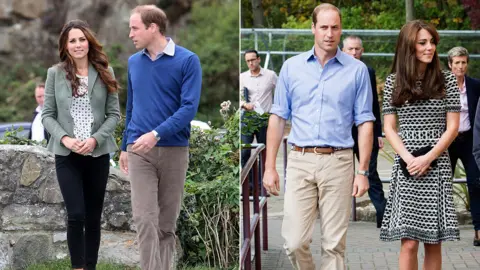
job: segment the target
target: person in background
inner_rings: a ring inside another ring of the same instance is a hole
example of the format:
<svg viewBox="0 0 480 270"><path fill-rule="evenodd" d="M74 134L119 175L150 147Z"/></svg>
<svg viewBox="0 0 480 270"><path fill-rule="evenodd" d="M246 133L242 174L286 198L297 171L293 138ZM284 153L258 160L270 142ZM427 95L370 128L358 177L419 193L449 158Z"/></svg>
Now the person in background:
<svg viewBox="0 0 480 270"><path fill-rule="evenodd" d="M240 89L245 92L242 92L244 100L241 101L240 106L246 111L252 111L269 112L272 106L273 100L273 93L276 85L277 77L274 71L260 67L261 58L256 50L247 50L244 55L249 70L246 71L240 74ZM267 123L259 129L250 135L241 135L241 140L243 144L251 144L255 138L257 143L266 144ZM242 150L241 155L241 165L243 167L250 157L251 150Z"/></svg>
<svg viewBox="0 0 480 270"><path fill-rule="evenodd" d="M461 160L465 170L470 201L470 209L474 231L473 246L480 246L480 170L476 163L480 164L480 145L474 145L474 130L478 101L480 97L480 80L466 76L468 70L469 54L466 48L462 47L454 47L448 51L448 66L456 77L460 96L461 107L459 128L457 136L448 149L453 172L455 172L457 161Z"/></svg>
<svg viewBox="0 0 480 270"><path fill-rule="evenodd" d="M369 165L369 174L368 178L369 182L369 187L368 192L370 199L376 210L376 222L377 228L381 227L383 217L386 204L385 194L384 196L383 186L377 170L377 160L379 151L383 146L382 125L377 91L375 70L367 65L372 91L373 100L372 105L372 110L375 117L374 128L372 153L371 153ZM362 40L356 36L347 36L343 41L343 52L348 54L361 61L361 57L364 51ZM353 148L358 160L360 159L359 155L358 138L358 131L356 126L353 126L352 130L352 134L355 144Z"/></svg>
<svg viewBox="0 0 480 270"><path fill-rule="evenodd" d="M35 88L35 98L38 105L35 110L33 114L33 118L31 127L28 135L28 139L39 142L46 140L48 144L48 142L50 135L45 129L42 123L42 111L44 104L44 99L45 83L38 83Z"/></svg>

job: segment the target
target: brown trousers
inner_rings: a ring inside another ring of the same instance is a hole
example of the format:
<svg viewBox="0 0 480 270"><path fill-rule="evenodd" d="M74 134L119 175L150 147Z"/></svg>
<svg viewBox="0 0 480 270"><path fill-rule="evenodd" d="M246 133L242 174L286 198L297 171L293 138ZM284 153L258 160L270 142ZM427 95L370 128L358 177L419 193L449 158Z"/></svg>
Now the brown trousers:
<svg viewBox="0 0 480 270"><path fill-rule="evenodd" d="M284 201L284 218L282 228L282 235L285 240L284 247L294 269L307 270L314 270L315 266L309 246L312 241L312 236L316 219L320 214L321 240L321 265L319 269L332 270L342 270L346 269L344 261L347 229L350 216L353 184L353 171L354 165L352 150L342 150L334 153L317 155L313 153L306 153L291 151L288 158L286 190Z"/></svg>
<svg viewBox="0 0 480 270"><path fill-rule="evenodd" d="M155 147L146 154L139 154L131 152L131 145L127 146L129 175L131 184L131 194L133 221L136 228L140 254L141 270L167 270L172 268L175 245L175 236L176 222L179 215L182 201L187 168L188 168L189 154L188 147Z"/></svg>

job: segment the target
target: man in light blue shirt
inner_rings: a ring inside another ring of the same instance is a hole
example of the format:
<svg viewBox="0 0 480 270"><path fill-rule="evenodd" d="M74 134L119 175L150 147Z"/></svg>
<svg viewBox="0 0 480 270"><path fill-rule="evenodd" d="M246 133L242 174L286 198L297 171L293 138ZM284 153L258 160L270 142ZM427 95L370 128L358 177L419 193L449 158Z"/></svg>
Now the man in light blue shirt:
<svg viewBox="0 0 480 270"><path fill-rule="evenodd" d="M373 141L373 122L375 118L372 112L372 93L367 67L360 61L342 52L338 47L341 34L341 15L339 9L330 4L321 4L315 8L312 17L312 33L316 39L312 50L289 59L283 64L277 84L267 132L267 151L266 168L263 182L266 189L273 195L278 195L279 187L279 177L275 167L278 149L282 139L286 120L291 119L292 125L288 140L292 147L288 157L287 176L282 234L285 240L285 249L295 269L316 269L309 247L316 218L320 214L320 224L322 232L322 264L320 269L345 269L344 258L346 235L350 213L351 196L360 197L368 190L368 170ZM351 133L353 123L358 127L358 139L360 156L359 169L354 175L353 147L354 143Z"/></svg>

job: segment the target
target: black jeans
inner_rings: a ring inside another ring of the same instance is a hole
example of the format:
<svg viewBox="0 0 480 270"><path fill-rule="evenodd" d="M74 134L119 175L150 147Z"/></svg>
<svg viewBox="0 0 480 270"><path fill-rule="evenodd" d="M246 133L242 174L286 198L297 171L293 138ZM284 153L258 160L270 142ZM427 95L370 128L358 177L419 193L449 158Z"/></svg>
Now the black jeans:
<svg viewBox="0 0 480 270"><path fill-rule="evenodd" d="M459 158L462 162L465 169L468 189L470 200L470 209L472 218L472 222L475 230L480 230L480 179L479 181L480 173L479 168L478 168L474 157L472 153L473 137L472 130L459 134L449 147L448 151L449 153L453 173Z"/></svg>
<svg viewBox="0 0 480 270"><path fill-rule="evenodd" d="M263 127L261 128L250 135L241 135L241 143L244 144L251 144L254 140L254 135L256 138L257 143L267 144L266 143L266 139L267 127ZM246 164L251 155L251 150L247 149L241 151L241 163L242 167Z"/></svg>
<svg viewBox="0 0 480 270"><path fill-rule="evenodd" d="M382 223L384 212L386 205L386 200L384 195L383 186L378 173L377 168L377 162L378 154L379 150L378 141L374 141L370 160L369 165L369 177L368 175L369 185L368 194L370 199L376 210L376 216L377 228L380 228ZM354 152L359 160L359 151L357 145L359 145L355 141ZM374 138L374 140L378 140L378 138Z"/></svg>
<svg viewBox="0 0 480 270"><path fill-rule="evenodd" d="M67 211L68 222L67 229L67 241L71 259L72 268L84 268L88 270L94 270L96 267L100 242L100 224L107 181L110 167L108 154L98 157L84 156L73 153L67 156L55 155L55 161L57 177Z"/></svg>

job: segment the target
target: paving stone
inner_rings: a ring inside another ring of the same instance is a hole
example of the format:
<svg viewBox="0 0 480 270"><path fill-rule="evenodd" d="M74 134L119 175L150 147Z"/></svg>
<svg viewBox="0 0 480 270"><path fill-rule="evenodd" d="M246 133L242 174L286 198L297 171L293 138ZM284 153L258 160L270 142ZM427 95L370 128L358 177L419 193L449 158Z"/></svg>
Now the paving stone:
<svg viewBox="0 0 480 270"><path fill-rule="evenodd" d="M353 270L368 269L381 270L388 269L397 270L400 245L400 241L390 242L383 242L379 240L379 230L376 229L374 223L364 222L351 222L349 226L347 237L346 256L346 260L347 269ZM442 244L442 270L473 269L480 269L480 248L474 248L471 243L471 239L467 237L461 237L461 241L446 242ZM280 235L282 220L277 218L275 219L269 219L269 251L263 251L262 256L262 269L277 269L281 270L292 269L291 265L286 254L283 249L283 240ZM310 246L317 269L319 269L321 261L320 257L321 251L321 235L318 221L317 221L311 246ZM423 265L424 253L423 244L419 246L419 266ZM470 234L471 226L461 226L461 236Z"/></svg>

